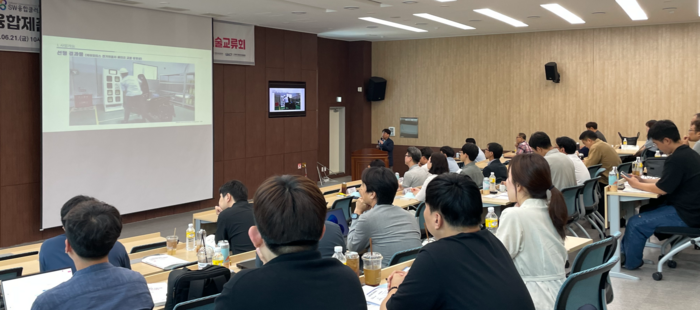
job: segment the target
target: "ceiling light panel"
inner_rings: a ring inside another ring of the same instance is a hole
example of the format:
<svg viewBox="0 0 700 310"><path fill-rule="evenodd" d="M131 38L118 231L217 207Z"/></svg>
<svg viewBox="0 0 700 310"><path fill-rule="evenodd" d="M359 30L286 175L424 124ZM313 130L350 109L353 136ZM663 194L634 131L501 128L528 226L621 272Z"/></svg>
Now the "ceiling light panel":
<svg viewBox="0 0 700 310"><path fill-rule="evenodd" d="M363 18L359 18L359 19L367 21L384 25L388 26L402 29L415 32L428 32L425 30L421 29L404 25L388 21L375 18L371 17L361 17Z"/></svg>
<svg viewBox="0 0 700 310"><path fill-rule="evenodd" d="M646 14L639 4L636 0L615 0L623 9L632 20L647 20L648 18Z"/></svg>
<svg viewBox="0 0 700 310"><path fill-rule="evenodd" d="M412 14L415 16L431 20L447 25L457 28L465 30L472 30L476 28L469 26L459 23L443 18L429 14L425 13L421 13L419 14Z"/></svg>
<svg viewBox="0 0 700 310"><path fill-rule="evenodd" d="M568 22L572 24L584 24L585 21L565 8L558 4L554 3L552 4L542 4L541 7L544 8L557 15Z"/></svg>
<svg viewBox="0 0 700 310"><path fill-rule="evenodd" d="M490 17L511 25L515 27L527 27L528 25L520 21L514 19L510 17L490 9L478 9L473 11Z"/></svg>

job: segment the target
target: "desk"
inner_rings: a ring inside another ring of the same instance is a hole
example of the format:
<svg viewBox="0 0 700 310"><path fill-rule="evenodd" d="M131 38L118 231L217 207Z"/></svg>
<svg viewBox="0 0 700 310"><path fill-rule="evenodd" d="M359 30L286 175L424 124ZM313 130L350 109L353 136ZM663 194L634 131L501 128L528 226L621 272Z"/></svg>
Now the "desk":
<svg viewBox="0 0 700 310"><path fill-rule="evenodd" d="M140 273L145 276L154 275L159 273L166 272L164 270L141 262L135 263L132 262L132 270ZM179 243L177 253L173 256L180 259L190 262L197 261L197 253L194 251L186 251L186 243ZM156 249L157 250L147 251L151 253L141 256L144 257L150 255L159 254L163 254L166 252L166 248Z"/></svg>
<svg viewBox="0 0 700 310"><path fill-rule="evenodd" d="M511 159L517 155L516 152L508 152L503 154L503 158L510 159Z"/></svg>
<svg viewBox="0 0 700 310"><path fill-rule="evenodd" d="M486 196L488 195L482 195L482 202L483 208L494 207L496 213L500 218L503 207L512 204L516 202L511 202L507 199L491 198Z"/></svg>
<svg viewBox="0 0 700 310"><path fill-rule="evenodd" d="M575 237L567 236L565 240L565 247L567 251L567 253L570 253L575 252L580 250L587 245L593 243L593 239Z"/></svg>
<svg viewBox="0 0 700 310"><path fill-rule="evenodd" d="M620 231L620 202L627 202L651 199L656 199L660 195L652 193L646 192L637 193L639 192L610 191L610 186L605 188L605 199L607 208L606 213L606 219L610 224L610 236ZM613 268L610 273L610 276L620 278L632 280L639 280L639 278L621 272L621 264L619 261ZM615 254L615 256L620 256L620 244L618 243Z"/></svg>
<svg viewBox="0 0 700 310"><path fill-rule="evenodd" d="M639 148L633 149L622 149L616 148L615 150L620 157L635 155L638 152Z"/></svg>
<svg viewBox="0 0 700 310"><path fill-rule="evenodd" d="M338 190L341 188L342 184L337 184L335 185L325 186L320 188L321 192L324 193L333 190ZM361 180L358 180L354 181L348 182L345 184L349 187L357 186L362 184L362 182Z"/></svg>

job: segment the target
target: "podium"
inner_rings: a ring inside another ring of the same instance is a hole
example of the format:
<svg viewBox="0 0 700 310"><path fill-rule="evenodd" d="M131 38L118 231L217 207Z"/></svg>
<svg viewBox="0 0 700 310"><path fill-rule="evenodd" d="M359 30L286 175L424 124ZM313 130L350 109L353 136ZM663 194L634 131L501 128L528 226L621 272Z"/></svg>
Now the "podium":
<svg viewBox="0 0 700 310"><path fill-rule="evenodd" d="M352 152L351 157L351 170L352 180L360 180L363 172L371 162L377 159L384 161L386 167L388 167L388 152L384 151L374 148L365 148Z"/></svg>

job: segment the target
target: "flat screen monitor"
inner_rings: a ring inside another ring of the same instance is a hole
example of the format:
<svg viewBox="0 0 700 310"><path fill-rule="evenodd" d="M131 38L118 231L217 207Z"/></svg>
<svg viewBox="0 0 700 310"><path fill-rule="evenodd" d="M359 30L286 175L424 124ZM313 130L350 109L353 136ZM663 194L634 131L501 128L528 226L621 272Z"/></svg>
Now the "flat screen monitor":
<svg viewBox="0 0 700 310"><path fill-rule="evenodd" d="M269 118L286 117L299 117L306 116L306 82L289 82L269 81Z"/></svg>
<svg viewBox="0 0 700 310"><path fill-rule="evenodd" d="M30 310L34 302L40 294L55 287L64 282L68 281L72 276L72 270L69 268L59 270L21 277L19 278L3 281L1 285L5 303L5 309L10 310Z"/></svg>

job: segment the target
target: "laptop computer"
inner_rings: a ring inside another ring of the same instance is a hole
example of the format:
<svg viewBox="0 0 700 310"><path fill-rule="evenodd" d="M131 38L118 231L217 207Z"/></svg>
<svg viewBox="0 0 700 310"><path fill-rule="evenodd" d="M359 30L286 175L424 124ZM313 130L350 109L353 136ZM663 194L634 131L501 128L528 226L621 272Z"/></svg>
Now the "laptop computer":
<svg viewBox="0 0 700 310"><path fill-rule="evenodd" d="M26 276L14 279L2 281L1 287L5 303L5 309L10 310L30 310L37 297L44 292L53 288L64 282L68 281L72 276L72 270L69 268L59 270Z"/></svg>
<svg viewBox="0 0 700 310"><path fill-rule="evenodd" d="M342 209L333 209L327 211L327 215L326 220L334 223L339 225L343 234L343 236L347 237L349 231L349 227L343 211Z"/></svg>

